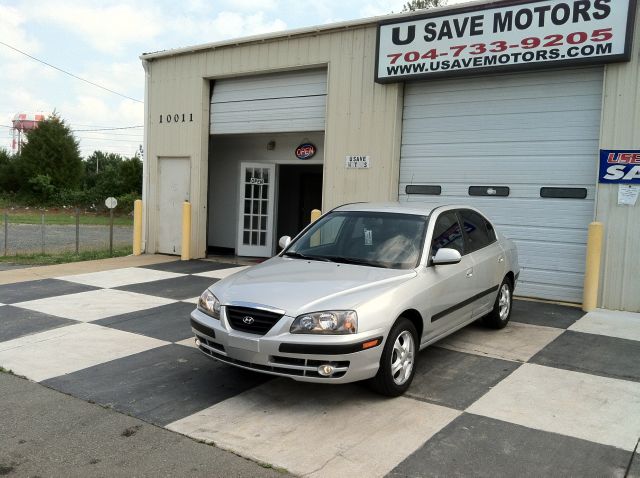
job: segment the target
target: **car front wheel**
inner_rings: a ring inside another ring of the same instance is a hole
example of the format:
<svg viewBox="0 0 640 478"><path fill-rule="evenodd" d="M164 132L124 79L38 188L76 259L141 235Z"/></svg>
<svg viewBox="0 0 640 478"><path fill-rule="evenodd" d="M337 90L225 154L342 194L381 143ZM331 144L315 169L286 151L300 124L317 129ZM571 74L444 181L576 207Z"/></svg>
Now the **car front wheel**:
<svg viewBox="0 0 640 478"><path fill-rule="evenodd" d="M419 346L416 329L412 322L401 316L392 327L384 347L378 372L371 382L374 389L381 394L393 397L402 395L410 386L415 374L415 367Z"/></svg>

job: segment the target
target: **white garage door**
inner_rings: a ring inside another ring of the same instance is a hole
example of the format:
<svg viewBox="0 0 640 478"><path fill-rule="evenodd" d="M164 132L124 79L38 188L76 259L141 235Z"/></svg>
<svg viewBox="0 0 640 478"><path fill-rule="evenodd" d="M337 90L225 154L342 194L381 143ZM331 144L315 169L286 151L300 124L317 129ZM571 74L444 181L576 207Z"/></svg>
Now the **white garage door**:
<svg viewBox="0 0 640 478"><path fill-rule="evenodd" d="M500 230L517 243L522 270L517 293L522 296L577 302L581 302L588 225L593 219L602 94L603 68L586 68L489 76L410 83L406 83L401 159L400 200L427 202L433 204L470 204L481 209L498 225Z"/></svg>
<svg viewBox="0 0 640 478"><path fill-rule="evenodd" d="M214 81L210 112L211 134L263 133L309 131L325 131L325 121L327 79L326 70L303 70L220 80Z"/></svg>

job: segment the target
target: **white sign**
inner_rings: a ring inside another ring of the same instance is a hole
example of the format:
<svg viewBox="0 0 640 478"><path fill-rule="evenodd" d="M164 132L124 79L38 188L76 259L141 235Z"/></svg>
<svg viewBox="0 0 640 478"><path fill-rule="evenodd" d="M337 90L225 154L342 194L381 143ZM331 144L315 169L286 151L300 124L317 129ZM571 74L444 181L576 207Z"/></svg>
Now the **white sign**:
<svg viewBox="0 0 640 478"><path fill-rule="evenodd" d="M376 68L376 81L383 83L419 77L430 77L491 70L533 68L542 64L561 66L566 63L600 63L629 60L631 52L631 36L628 27L633 24L635 13L635 0L578 0L566 1L550 0L523 2L512 0L477 6L472 5L452 10L451 14L434 12L381 22L378 27L378 49Z"/></svg>
<svg viewBox="0 0 640 478"><path fill-rule="evenodd" d="M635 206L636 203L640 194L640 186L634 185L619 184L618 197L618 205L626 205Z"/></svg>
<svg viewBox="0 0 640 478"><path fill-rule="evenodd" d="M370 156L346 156L346 169L366 169L370 168L371 160Z"/></svg>
<svg viewBox="0 0 640 478"><path fill-rule="evenodd" d="M116 198L112 197L108 197L105 201L105 206L109 209L114 209L117 205L118 203Z"/></svg>

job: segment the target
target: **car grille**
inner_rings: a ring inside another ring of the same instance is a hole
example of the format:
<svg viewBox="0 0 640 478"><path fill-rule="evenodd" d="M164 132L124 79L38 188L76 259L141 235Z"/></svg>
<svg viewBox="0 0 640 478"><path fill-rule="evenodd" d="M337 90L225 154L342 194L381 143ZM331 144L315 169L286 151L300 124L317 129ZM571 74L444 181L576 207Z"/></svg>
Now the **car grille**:
<svg viewBox="0 0 640 478"><path fill-rule="evenodd" d="M226 315L230 325L233 329L249 333L260 335L264 335L282 318L281 314L266 311L258 309L242 307L226 306ZM246 317L254 320L247 324Z"/></svg>

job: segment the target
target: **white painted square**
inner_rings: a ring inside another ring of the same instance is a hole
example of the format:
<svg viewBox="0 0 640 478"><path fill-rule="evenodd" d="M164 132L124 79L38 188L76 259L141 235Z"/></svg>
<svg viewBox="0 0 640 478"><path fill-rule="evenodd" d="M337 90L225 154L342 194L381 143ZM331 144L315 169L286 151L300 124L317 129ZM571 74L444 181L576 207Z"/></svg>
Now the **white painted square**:
<svg viewBox="0 0 640 478"><path fill-rule="evenodd" d="M231 275L246 269L251 266L241 266L243 267L238 267L222 269L210 271L195 274L193 275L210 278L221 279L225 278Z"/></svg>
<svg viewBox="0 0 640 478"><path fill-rule="evenodd" d="M314 477L383 476L459 415L459 411L402 397L391 399L381 397L358 385L334 386L303 383L280 379L272 381L219 403L207 409L168 425L167 428L198 439L213 442L218 446L266 463L285 468L295 474Z"/></svg>
<svg viewBox="0 0 640 478"><path fill-rule="evenodd" d="M466 327L447 338L437 343L438 346L452 350L514 361L525 362L564 332L562 329L512 322L506 328L499 330L482 327L474 324Z"/></svg>
<svg viewBox="0 0 640 478"><path fill-rule="evenodd" d="M165 345L167 342L140 335L91 324L81 323L26 336L0 343L0 366L36 381L40 381L77 371L82 369Z"/></svg>
<svg viewBox="0 0 640 478"><path fill-rule="evenodd" d="M114 288L139 283L144 283L158 280L169 279L184 276L185 274L161 271L135 267L128 267L119 269L90 273L60 277L57 279L103 288Z"/></svg>
<svg viewBox="0 0 640 478"><path fill-rule="evenodd" d="M180 302L183 302L197 305L199 300L199 297L192 297L194 298L184 299Z"/></svg>
<svg viewBox="0 0 640 478"><path fill-rule="evenodd" d="M632 451L640 434L640 383L586 374L532 364L524 364L466 410L469 412L537 429L575 437Z"/></svg>
<svg viewBox="0 0 640 478"><path fill-rule="evenodd" d="M188 338L178 342L174 342L178 345L180 345L188 347L197 349L197 348L195 344L195 337L191 337L189 338Z"/></svg>
<svg viewBox="0 0 640 478"><path fill-rule="evenodd" d="M597 309L597 310L590 312L572 325L568 330L586 333L602 335L619 338L640 341L640 314L636 313Z"/></svg>
<svg viewBox="0 0 640 478"><path fill-rule="evenodd" d="M143 310L176 302L176 300L125 291L109 289L102 289L53 297L18 303L13 305L20 307L56 316L84 322L88 322L108 317Z"/></svg>

